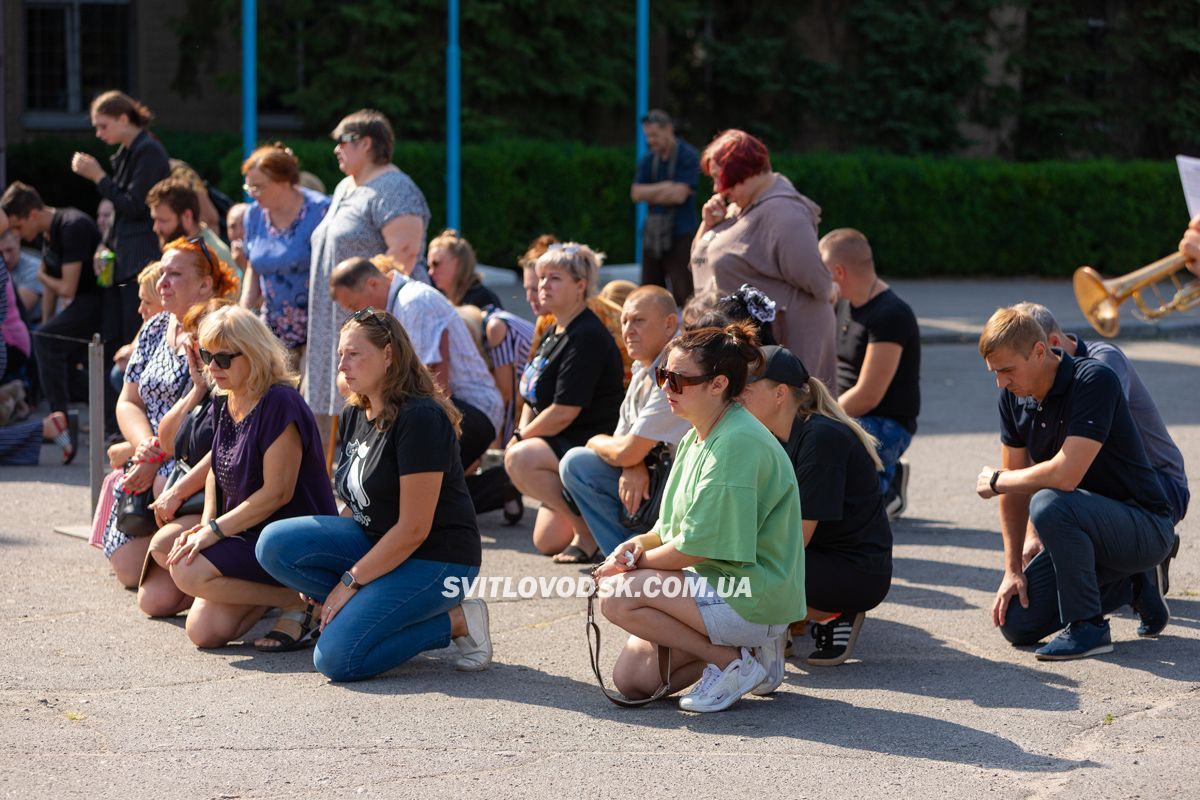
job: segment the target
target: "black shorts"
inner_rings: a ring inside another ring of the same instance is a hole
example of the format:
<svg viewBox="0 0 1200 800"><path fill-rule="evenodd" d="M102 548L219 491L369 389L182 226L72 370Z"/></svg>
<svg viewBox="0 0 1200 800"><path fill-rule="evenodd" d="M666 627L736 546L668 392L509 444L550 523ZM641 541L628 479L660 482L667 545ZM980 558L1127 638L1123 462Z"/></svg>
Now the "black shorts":
<svg viewBox="0 0 1200 800"><path fill-rule="evenodd" d="M843 554L829 551L814 550L810 548L805 551L806 602L809 607L823 611L849 613L865 612L877 607L885 598L890 588L891 573L874 573L866 571L852 559Z"/></svg>

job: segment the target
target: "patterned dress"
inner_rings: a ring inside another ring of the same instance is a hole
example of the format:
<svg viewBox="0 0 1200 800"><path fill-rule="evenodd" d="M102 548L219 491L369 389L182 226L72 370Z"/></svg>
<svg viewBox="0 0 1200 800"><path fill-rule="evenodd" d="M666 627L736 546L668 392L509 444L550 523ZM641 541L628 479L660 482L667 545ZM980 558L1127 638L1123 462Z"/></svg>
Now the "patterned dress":
<svg viewBox="0 0 1200 800"><path fill-rule="evenodd" d="M387 251L387 245L380 230L396 217L408 215L417 216L428 226L430 212L424 196L409 176L398 170L390 170L357 187L349 176L339 183L333 194L329 210L311 237L312 254L308 311L307 362L304 398L315 414L338 415L344 403L336 388L337 361L336 350L340 329L349 314L334 304L329 294L329 277L338 263L350 257L370 257ZM423 247L412 276L428 284Z"/></svg>
<svg viewBox="0 0 1200 800"><path fill-rule="evenodd" d="M501 309L491 308L484 315L484 329L493 318L504 322L507 328L507 332L503 340L493 348L485 345L493 370L507 369L513 372L514 377L518 377L529 359L534 330L533 323ZM513 397L509 399L505 405L500 441L505 443L511 438L515 422L515 412L517 388L517 380L513 380Z"/></svg>
<svg viewBox="0 0 1200 800"><path fill-rule="evenodd" d="M129 361L125 374L125 382L136 384L152 431L156 435L162 418L178 400L190 390L191 380L186 354L172 348L167 336L171 315L164 311L146 322L136 339L136 348ZM116 517L118 504L114 504L105 527L103 542L103 553L107 558L128 541L128 537L116 529ZM160 467L159 474L167 476L174 461L167 460ZM122 481L115 486L115 492L120 492Z"/></svg>

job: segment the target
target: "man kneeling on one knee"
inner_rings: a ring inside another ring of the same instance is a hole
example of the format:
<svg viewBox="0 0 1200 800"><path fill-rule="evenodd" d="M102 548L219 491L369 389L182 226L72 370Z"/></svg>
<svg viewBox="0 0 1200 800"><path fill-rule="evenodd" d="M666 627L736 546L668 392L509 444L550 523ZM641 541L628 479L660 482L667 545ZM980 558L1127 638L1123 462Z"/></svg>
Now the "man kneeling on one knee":
<svg viewBox="0 0 1200 800"><path fill-rule="evenodd" d="M666 442L673 449L691 427L688 422L672 414L665 395L655 378L655 370L662 362L664 348L677 332L678 317L672 294L660 286L645 285L635 290L627 298L622 310L622 331L627 350L635 361L632 378L621 406L618 424L613 435L594 435L585 446L569 450L560 463L560 478L580 511L583 519L574 521L575 539L557 561L572 557L591 561L596 550L606 555L632 534L619 520L622 504L632 515L648 497L649 475L643 460L659 441Z"/></svg>
<svg viewBox="0 0 1200 800"><path fill-rule="evenodd" d="M1056 638L1035 652L1040 660L1066 660L1112 651L1109 625L1104 615L1132 603L1142 618L1139 636L1154 637L1167 625L1168 611L1162 595L1161 566L1168 558L1175 539L1166 496L1150 463L1115 372L1094 358L1074 358L1050 347L1043 329L1031 315L1015 308L999 309L988 321L979 342L980 352L1000 389L1002 467L985 466L977 481L977 494L986 499L999 495L1001 532L1004 544L1005 572L993 608L993 621L1013 645L1030 645L1061 629ZM1022 570L1022 555L1027 527L1031 527L1045 548ZM1138 574L1147 573L1154 579L1134 584Z"/></svg>

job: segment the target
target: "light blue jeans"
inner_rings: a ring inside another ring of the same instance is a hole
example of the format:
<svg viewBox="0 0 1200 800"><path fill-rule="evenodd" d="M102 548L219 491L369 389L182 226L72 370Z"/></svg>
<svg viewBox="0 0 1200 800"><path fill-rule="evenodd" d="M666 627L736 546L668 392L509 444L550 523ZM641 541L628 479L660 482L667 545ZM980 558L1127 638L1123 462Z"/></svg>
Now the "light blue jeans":
<svg viewBox="0 0 1200 800"><path fill-rule="evenodd" d="M561 481L574 500L600 549L607 556L619 545L634 534L620 523L621 501L618 494L618 484L622 469L607 464L593 451L585 447L575 447L568 451L560 461L559 469Z"/></svg>
<svg viewBox="0 0 1200 800"><path fill-rule="evenodd" d="M479 567L410 558L391 571L360 588L325 628L314 650L314 665L323 675L336 682L361 680L390 670L421 652L446 647L451 643L449 611L461 603L460 581L478 576ZM350 517L306 516L273 522L265 527L255 548L258 561L275 579L315 600L323 601L344 573L374 546L375 541L366 535L361 526ZM449 577L455 592L445 597Z"/></svg>
<svg viewBox="0 0 1200 800"><path fill-rule="evenodd" d="M883 464L883 470L880 474L880 492L886 497L890 485L895 475L896 464L912 442L912 434L895 420L887 417L869 415L857 418L860 425L870 434L878 440L877 452Z"/></svg>

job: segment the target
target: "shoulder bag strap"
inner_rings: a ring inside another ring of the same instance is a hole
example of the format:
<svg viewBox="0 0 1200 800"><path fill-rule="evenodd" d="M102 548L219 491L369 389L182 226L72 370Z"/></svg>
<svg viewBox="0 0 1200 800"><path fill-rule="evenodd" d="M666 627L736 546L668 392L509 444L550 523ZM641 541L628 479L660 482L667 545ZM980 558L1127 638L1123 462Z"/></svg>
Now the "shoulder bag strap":
<svg viewBox="0 0 1200 800"><path fill-rule="evenodd" d="M587 628L590 660L592 669L599 686L606 697L615 704L622 707L633 708L649 704L670 694L673 690L670 685L671 665L671 649L660 645L657 649L660 679L660 685L650 697L638 700L629 700L618 693L608 689L605 685L599 663L599 657L601 632L594 618L594 603L597 592L593 592L588 598L586 630Z"/></svg>

